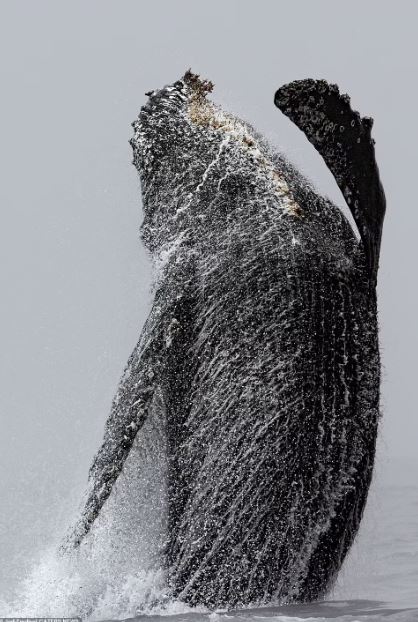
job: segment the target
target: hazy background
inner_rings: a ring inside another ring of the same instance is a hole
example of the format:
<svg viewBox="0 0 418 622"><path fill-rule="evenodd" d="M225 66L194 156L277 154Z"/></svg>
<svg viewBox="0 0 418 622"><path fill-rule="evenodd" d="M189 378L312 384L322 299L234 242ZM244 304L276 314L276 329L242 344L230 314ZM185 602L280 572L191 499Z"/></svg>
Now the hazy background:
<svg viewBox="0 0 418 622"><path fill-rule="evenodd" d="M362 114L373 116L378 161L388 200L382 251L379 292L382 355L384 365L383 414L377 470L383 481L398 485L418 472L416 399L417 321L416 261L418 256L417 171L417 4L413 1L352 1L183 1L1 0L0 5L0 77L1 315L0 560L0 596L4 596L33 554L47 544L57 526L63 529L75 510L86 481L88 467L99 444L115 387L149 309L151 268L138 239L141 209L138 178L131 162L130 125L145 100L144 92L178 79L188 67L215 82L214 99L251 121L312 178L320 190L342 205L342 196L319 156L302 135L272 104L275 88L296 78L317 77L338 83Z"/></svg>

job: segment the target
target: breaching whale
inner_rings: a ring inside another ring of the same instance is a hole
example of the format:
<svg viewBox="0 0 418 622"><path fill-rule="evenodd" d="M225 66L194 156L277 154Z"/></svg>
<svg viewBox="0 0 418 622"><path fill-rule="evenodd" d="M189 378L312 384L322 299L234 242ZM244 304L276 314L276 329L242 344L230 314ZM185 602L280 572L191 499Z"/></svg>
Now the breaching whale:
<svg viewBox="0 0 418 622"><path fill-rule="evenodd" d="M194 605L226 607L273 602L302 602L320 598L330 588L359 527L372 475L379 414L380 371L376 295L376 282L385 200L375 159L370 120L351 110L349 98L324 81L301 80L282 87L275 95L275 104L300 127L322 156L341 189L358 228L359 238L339 208L321 195L247 123L221 109L207 98L214 85L188 71L180 81L151 93L134 124L133 159L140 176L144 215L140 234L157 267L153 306L137 345L130 358L113 403L102 444L90 470L90 491L83 511L65 546L78 547L103 507L150 410L157 390L164 407L168 460L168 524L164 563L172 596Z"/></svg>

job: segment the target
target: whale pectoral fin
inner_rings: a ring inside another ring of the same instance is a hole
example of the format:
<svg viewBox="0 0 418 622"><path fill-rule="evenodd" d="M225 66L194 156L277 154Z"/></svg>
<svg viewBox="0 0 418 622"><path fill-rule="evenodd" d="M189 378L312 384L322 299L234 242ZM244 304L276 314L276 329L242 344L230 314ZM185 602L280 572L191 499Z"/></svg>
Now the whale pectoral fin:
<svg viewBox="0 0 418 622"><path fill-rule="evenodd" d="M79 546L83 538L87 535L109 496L116 481L122 470L137 433L144 423L147 417L149 408L154 392L154 387L148 387L148 389L141 391L135 395L135 401L124 411L116 405L112 411L108 421L104 442L98 452L90 470L89 479L91 487L82 515L73 531L72 535L68 541L75 548Z"/></svg>
<svg viewBox="0 0 418 622"><path fill-rule="evenodd" d="M146 420L154 395L158 380L158 361L156 360L158 351L158 339L153 339L145 325L144 329L140 340L129 360L123 377L113 402L111 412L106 423L104 440L94 460L89 472L89 478L90 488L81 517L61 547L65 550L78 547L83 539L89 532L110 494L115 483L123 468L125 462L138 432ZM144 347L144 336L148 344Z"/></svg>
<svg viewBox="0 0 418 622"><path fill-rule="evenodd" d="M323 80L306 79L292 82L282 87L276 92L274 100L277 107L301 129L323 158L334 177L352 213L362 240L368 272L371 281L375 285L378 266L383 222L386 206L386 201L375 157L374 141L371 137L372 119L366 117L361 118L358 112L351 110L350 99L347 95L340 95L337 85L331 85Z"/></svg>

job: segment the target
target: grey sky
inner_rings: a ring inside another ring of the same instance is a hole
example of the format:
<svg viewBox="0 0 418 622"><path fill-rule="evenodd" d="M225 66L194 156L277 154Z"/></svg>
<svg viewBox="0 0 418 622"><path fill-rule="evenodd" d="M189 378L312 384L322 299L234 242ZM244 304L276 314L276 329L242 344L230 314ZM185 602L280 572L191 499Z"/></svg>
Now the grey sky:
<svg viewBox="0 0 418 622"><path fill-rule="evenodd" d="M279 85L297 78L320 77L339 84L362 114L373 116L378 161L389 204L383 238L379 289L381 341L384 369L381 460L404 459L417 465L416 371L418 296L416 290L417 231L416 186L417 112L417 4L413 1L317 1L217 0L204 1L76 0L2 0L0 4L0 83L1 87L0 144L2 226L1 231L1 376L0 503L3 510L0 522L0 555L26 558L27 547L48 541L51 516L77 502L85 484L88 466L101 440L104 422L120 375L137 338L150 303L151 268L137 236L141 220L139 182L131 162L130 125L145 99L144 92L175 80L189 67L215 82L214 98L264 132L316 183L318 189L343 205L338 188L319 156L302 135L273 105L273 93Z"/></svg>

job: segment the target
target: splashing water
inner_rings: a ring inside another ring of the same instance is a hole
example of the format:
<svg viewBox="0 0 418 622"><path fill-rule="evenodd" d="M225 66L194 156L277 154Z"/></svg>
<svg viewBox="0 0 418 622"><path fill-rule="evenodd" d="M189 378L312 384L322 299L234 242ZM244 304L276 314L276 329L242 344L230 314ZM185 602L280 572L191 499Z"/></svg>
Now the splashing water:
<svg viewBox="0 0 418 622"><path fill-rule="evenodd" d="M94 530L79 549L70 554L61 552L57 542L41 553L40 557L18 588L14 601L10 603L0 602L0 614L6 616L32 617L36 616L65 617L78 616L96 619L106 617L125 617L164 607L168 599L165 575L160 563L160 555L166 538L166 460L164 411L156 398L151 414L137 440L105 510L98 519Z"/></svg>

